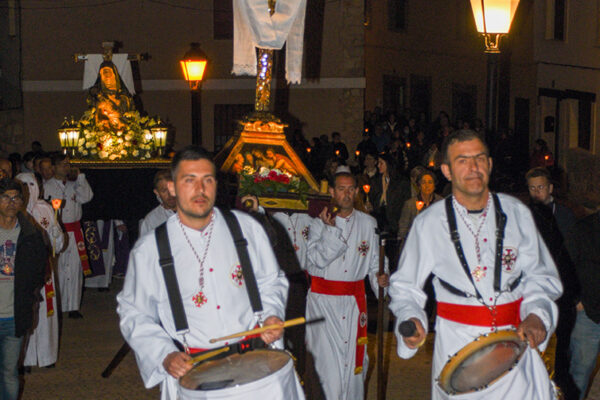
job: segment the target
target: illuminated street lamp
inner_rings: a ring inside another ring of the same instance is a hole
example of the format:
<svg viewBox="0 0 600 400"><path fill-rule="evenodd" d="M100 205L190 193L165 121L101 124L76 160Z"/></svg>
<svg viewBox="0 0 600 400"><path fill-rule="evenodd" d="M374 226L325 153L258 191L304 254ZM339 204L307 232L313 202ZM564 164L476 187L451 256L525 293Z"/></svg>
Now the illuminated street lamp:
<svg viewBox="0 0 600 400"><path fill-rule="evenodd" d="M499 45L500 37L508 33L517 8L520 0L471 0L471 4L478 32L485 37L486 53L499 53Z"/></svg>
<svg viewBox="0 0 600 400"><path fill-rule="evenodd" d="M202 145L201 104L201 84L208 61L206 55L199 47L199 43L191 43L191 47L184 55L180 62L184 78L188 83L191 90L192 110L192 143L198 145Z"/></svg>
<svg viewBox="0 0 600 400"><path fill-rule="evenodd" d="M500 36L508 34L513 19L520 0L470 0L477 29L480 34L484 37L486 49L485 51L488 55L487 59L487 85L486 108L486 129L488 138L488 142L494 142L497 129L498 78L498 57L500 52L499 48Z"/></svg>
<svg viewBox="0 0 600 400"><path fill-rule="evenodd" d="M76 150L78 145L79 135L79 129L76 121L72 116L70 121L65 117L63 122L58 130L58 133L60 144L63 150L63 153L67 155L75 156Z"/></svg>

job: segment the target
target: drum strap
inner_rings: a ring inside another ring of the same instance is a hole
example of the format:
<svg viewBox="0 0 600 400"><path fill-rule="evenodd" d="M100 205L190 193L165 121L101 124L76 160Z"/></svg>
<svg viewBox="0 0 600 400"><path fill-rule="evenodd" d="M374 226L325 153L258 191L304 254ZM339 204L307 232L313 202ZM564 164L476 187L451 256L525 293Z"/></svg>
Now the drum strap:
<svg viewBox="0 0 600 400"><path fill-rule="evenodd" d="M256 280L247 247L248 243L244 237L238 220L234 214L229 210L224 209L220 210L223 215L234 240L239 259L241 264L242 272L245 282L252 309L255 314L261 313L263 310L262 304Z"/></svg>
<svg viewBox="0 0 600 400"><path fill-rule="evenodd" d="M494 289L497 295L501 292L501 266L504 236L506 224L506 216L503 211L498 197L496 193L492 193L494 204L496 220L496 249L494 275ZM484 300L476 286L472 276L461 244L457 226L456 217L452 201L452 195L445 198L445 205L451 239L454 245L459 260L464 271L474 288L477 299L483 304L485 304Z"/></svg>
<svg viewBox="0 0 600 400"><path fill-rule="evenodd" d="M159 255L159 262L163 275L176 330L180 334L184 334L189 328L183 305L175 272L173 259L170 246L167 229L166 222L156 227L155 234Z"/></svg>

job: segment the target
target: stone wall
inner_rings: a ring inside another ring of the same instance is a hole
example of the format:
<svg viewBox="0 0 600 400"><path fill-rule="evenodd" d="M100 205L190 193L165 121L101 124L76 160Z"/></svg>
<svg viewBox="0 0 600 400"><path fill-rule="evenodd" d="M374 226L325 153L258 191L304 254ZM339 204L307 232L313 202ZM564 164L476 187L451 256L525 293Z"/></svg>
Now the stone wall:
<svg viewBox="0 0 600 400"><path fill-rule="evenodd" d="M339 29L339 42L343 51L343 61L340 67L341 75L345 77L364 77L365 72L364 59L365 32L364 31L364 7L363 3L349 0L342 0L341 8L342 22L343 29ZM363 123L364 103L364 89L344 89L340 101L343 120L343 126L342 137L347 146L352 159L352 154L356 146L361 139Z"/></svg>
<svg viewBox="0 0 600 400"><path fill-rule="evenodd" d="M569 149L567 155L567 166L568 190L570 199L579 204L589 201L600 204L600 157L594 155L587 151L576 148L574 149Z"/></svg>
<svg viewBox="0 0 600 400"><path fill-rule="evenodd" d="M32 141L27 138L24 131L24 118L22 109L18 109L16 110L10 110L0 111L0 154L6 155L13 152L22 152L29 149L30 147L28 142Z"/></svg>

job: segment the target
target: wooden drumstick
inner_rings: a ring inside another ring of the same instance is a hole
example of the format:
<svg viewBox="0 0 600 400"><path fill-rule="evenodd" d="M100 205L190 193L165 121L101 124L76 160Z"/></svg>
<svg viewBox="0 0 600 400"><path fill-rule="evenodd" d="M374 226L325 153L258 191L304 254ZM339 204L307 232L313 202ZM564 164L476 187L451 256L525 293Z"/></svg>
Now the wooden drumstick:
<svg viewBox="0 0 600 400"><path fill-rule="evenodd" d="M230 350L230 347L224 347L216 350L203 353L202 354L187 361L187 364L193 365L200 362L213 357L219 354L226 352Z"/></svg>
<svg viewBox="0 0 600 400"><path fill-rule="evenodd" d="M247 336L251 335L260 334L268 330L273 329L285 328L306 323L306 319L303 317L294 319L283 322L283 326L276 324L269 325L245 331L222 337L208 340L211 343L213 343L230 339Z"/></svg>

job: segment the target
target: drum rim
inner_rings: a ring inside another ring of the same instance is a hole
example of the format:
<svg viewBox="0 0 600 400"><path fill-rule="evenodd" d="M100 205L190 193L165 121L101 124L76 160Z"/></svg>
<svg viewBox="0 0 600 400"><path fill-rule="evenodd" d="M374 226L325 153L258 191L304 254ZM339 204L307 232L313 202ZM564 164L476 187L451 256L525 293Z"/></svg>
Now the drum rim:
<svg viewBox="0 0 600 400"><path fill-rule="evenodd" d="M458 394L466 394L476 392L487 388L502 378L516 366L527 349L527 344L515 360L512 366L497 377L485 385L481 387L467 391L461 392L457 392L451 389L450 385L450 381L455 371L462 363L469 356L487 345L503 341L523 342L516 332L516 329L506 329L480 335L462 348L452 356L449 359L444 366L436 382L444 392L451 395Z"/></svg>
<svg viewBox="0 0 600 400"><path fill-rule="evenodd" d="M241 356L245 354L258 352L263 353L282 353L288 356L288 361L283 367L276 371L274 371L267 375L261 378L262 379L269 377L276 373L282 369L291 361L293 362L294 360L293 356L286 350L282 349L276 349L260 348L262 349L257 349L244 353L237 353L230 355L232 356L236 355ZM181 381L198 366L206 364L213 363L223 360L224 359L218 359L216 360L207 360L198 364L194 365L194 367L183 376L177 380L180 387L190 391L194 391L194 389L190 389L182 385ZM238 384L234 386L230 387L222 388L225 389L230 389L234 387L241 387L252 383L257 381L255 381L242 384Z"/></svg>

